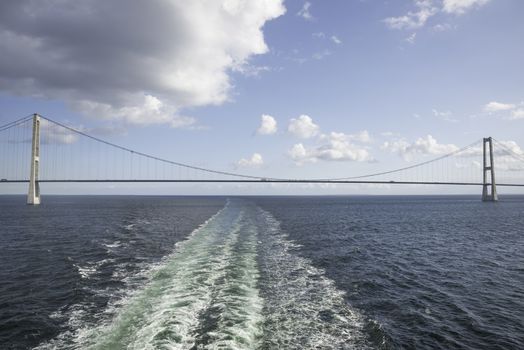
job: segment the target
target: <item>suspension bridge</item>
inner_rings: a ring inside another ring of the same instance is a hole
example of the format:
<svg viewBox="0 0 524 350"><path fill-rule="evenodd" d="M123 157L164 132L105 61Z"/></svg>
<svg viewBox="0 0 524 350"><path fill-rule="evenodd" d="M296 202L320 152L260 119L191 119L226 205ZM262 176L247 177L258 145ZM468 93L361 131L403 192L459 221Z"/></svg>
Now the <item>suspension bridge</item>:
<svg viewBox="0 0 524 350"><path fill-rule="evenodd" d="M346 177L328 178L297 178L263 177L206 168L162 158L118 145L91 135L87 131L69 126L37 114L33 114L6 124L0 127L0 184L15 183L29 183L27 204L40 204L40 183L141 183L280 183L337 184L437 185L460 186L476 186L482 189L482 201L498 201L497 187L524 187L524 153L515 143L508 141L499 141L491 137L480 139L464 147L429 160L398 168L365 174L352 174Z"/></svg>

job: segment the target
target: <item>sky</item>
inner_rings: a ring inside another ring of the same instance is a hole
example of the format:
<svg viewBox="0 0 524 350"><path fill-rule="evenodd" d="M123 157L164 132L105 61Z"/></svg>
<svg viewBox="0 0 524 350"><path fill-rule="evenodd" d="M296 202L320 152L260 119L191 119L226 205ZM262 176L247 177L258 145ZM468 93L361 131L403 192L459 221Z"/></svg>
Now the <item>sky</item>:
<svg viewBox="0 0 524 350"><path fill-rule="evenodd" d="M88 0L80 2L72 0L3 0L0 5L0 125L35 112L75 128L90 130L98 137L134 149L179 162L215 169L266 177L307 178L346 177L403 167L446 154L484 137L493 136L524 156L524 134L524 20L524 2L519 0L256 0L185 1L181 0ZM283 185L135 185L45 185L42 193L239 194L359 194L442 193L433 187ZM0 193L24 193L25 186L3 185ZM449 189L474 194L476 189Z"/></svg>

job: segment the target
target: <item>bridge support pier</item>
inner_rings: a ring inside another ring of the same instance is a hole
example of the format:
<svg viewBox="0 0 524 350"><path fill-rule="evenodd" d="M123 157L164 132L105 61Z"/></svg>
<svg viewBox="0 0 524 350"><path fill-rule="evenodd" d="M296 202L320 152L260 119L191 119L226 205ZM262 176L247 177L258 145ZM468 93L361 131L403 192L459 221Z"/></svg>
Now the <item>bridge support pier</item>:
<svg viewBox="0 0 524 350"><path fill-rule="evenodd" d="M27 205L36 205L40 204L40 191L38 179L39 177L39 165L40 143L40 118L38 114L34 114L33 117L32 144L31 158L30 177L29 188L27 200Z"/></svg>
<svg viewBox="0 0 524 350"><path fill-rule="evenodd" d="M482 201L498 201L498 197L496 188L495 173L494 163L493 146L492 138L488 137L483 139L483 180ZM489 166L488 164L488 160L487 147L489 152ZM488 183L488 177L490 181Z"/></svg>

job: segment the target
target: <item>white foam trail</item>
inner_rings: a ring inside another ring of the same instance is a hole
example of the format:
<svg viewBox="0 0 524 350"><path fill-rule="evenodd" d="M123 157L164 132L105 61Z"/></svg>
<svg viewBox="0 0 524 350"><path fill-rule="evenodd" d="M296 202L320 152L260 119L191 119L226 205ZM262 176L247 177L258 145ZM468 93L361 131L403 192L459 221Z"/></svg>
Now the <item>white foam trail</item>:
<svg viewBox="0 0 524 350"><path fill-rule="evenodd" d="M267 227L260 236L262 260L261 268L264 272L262 281L264 286L262 295L265 299L264 314L266 319L264 323L264 340L263 347L269 349L285 348L286 349L365 349L370 348L363 330L364 320L362 316L348 305L344 299L345 293L337 288L334 281L326 277L323 270L312 265L310 261L292 252L298 245L289 240L280 228L280 223L269 213L259 208L259 216L262 220L261 226Z"/></svg>
<svg viewBox="0 0 524 350"><path fill-rule="evenodd" d="M104 321L104 316L108 315L112 317L116 314L120 318L130 310L132 311L137 302L139 303L150 291L151 287L146 286L144 290L127 290L128 297L116 299L109 304L106 310L94 317L101 320L102 324L98 326L84 323L87 306L80 304L71 305L67 323L71 331L66 331L60 334L55 338L47 342L41 344L34 348L35 350L66 349L103 348L103 346L98 346L103 339L104 332L110 331L112 327L118 324L118 319L115 319L111 322ZM179 249L186 245L190 245L195 236L205 235L205 228L219 218L229 206L229 199L225 206L214 215L194 230L185 241L179 242L175 245L175 252L163 259L161 263L150 265L147 269L140 272L135 276L126 276L126 279L142 279L150 280L150 285L155 285L155 276L161 275L164 267L168 266L174 256L178 254ZM118 274L125 275L125 269ZM135 347L129 346L129 350ZM147 305L147 300L143 302ZM57 312L55 316L59 316Z"/></svg>
<svg viewBox="0 0 524 350"><path fill-rule="evenodd" d="M187 349L195 343L195 334L199 321L199 314L211 304L213 286L223 274L231 254L231 248L238 236L239 223L242 213L227 206L220 214L214 217L187 240L179 244L175 253L168 259L167 263L156 271L150 284L137 295L130 299L110 324L83 333L81 341L94 349L116 348L125 347L129 349L151 349L161 347L173 349Z"/></svg>
<svg viewBox="0 0 524 350"><path fill-rule="evenodd" d="M237 349L255 348L262 334L261 326L263 319L261 314L263 303L257 287L259 274L259 268L257 262L257 228L250 219L250 215L246 214L241 231L237 236L237 241L231 252L229 259L229 264L222 283L216 286L215 292L209 310L220 312L215 328L210 330L206 335L208 339L206 348Z"/></svg>
<svg viewBox="0 0 524 350"><path fill-rule="evenodd" d="M166 258L163 264L153 271L151 281L140 291L126 300L111 321L93 328L79 329L76 333L73 349L77 347L92 349L188 349L193 347L241 349L246 348L254 348L261 335L261 312L263 304L258 294L257 229L244 214L245 210L241 206L229 204L186 240L177 244L176 252Z"/></svg>

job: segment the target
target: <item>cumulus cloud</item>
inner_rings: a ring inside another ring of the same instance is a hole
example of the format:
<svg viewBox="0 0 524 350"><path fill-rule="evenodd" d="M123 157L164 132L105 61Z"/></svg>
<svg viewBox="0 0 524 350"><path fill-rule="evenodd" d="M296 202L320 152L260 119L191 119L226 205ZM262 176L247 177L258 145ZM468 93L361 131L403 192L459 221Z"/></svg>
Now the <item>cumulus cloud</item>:
<svg viewBox="0 0 524 350"><path fill-rule="evenodd" d="M243 158L241 159L236 163L238 167L247 167L256 168L262 166L264 163L262 155L258 153L254 153L249 159Z"/></svg>
<svg viewBox="0 0 524 350"><path fill-rule="evenodd" d="M76 109L86 114L138 124L160 123L175 126L186 126L194 123L194 119L183 116L183 109L200 106L220 104L228 100L232 86L229 71L240 71L248 65L251 56L268 52L262 29L265 23L283 14L285 10L282 0L251 1L231 0L212 1L198 0L189 1L87 0L80 2L72 0L51 0L43 1L19 0L0 2L0 90L8 93L64 100Z"/></svg>
<svg viewBox="0 0 524 350"><path fill-rule="evenodd" d="M506 111L514 109L516 106L513 104L502 103L493 101L494 102L490 102L484 106L484 110L488 112L495 112Z"/></svg>
<svg viewBox="0 0 524 350"><path fill-rule="evenodd" d="M491 0L443 0L443 10L446 12L456 14L463 14L468 10L475 7L479 7L489 2Z"/></svg>
<svg viewBox="0 0 524 350"><path fill-rule="evenodd" d="M414 143L410 143L404 139L384 142L381 148L390 152L398 154L404 159L410 161L416 154L429 155L441 155L450 153L458 150L459 148L453 144L439 144L433 136L427 135L426 137L418 138Z"/></svg>
<svg viewBox="0 0 524 350"><path fill-rule="evenodd" d="M325 161L356 161L361 162L373 160L367 148L361 144L371 143L373 141L368 131L364 130L354 134L347 134L340 132L320 133L320 127L313 122L312 118L306 115L302 115L297 118L291 119L288 128L288 132L302 139L313 139L315 144L310 146L306 146L302 143L295 144L287 153L290 158L298 165L310 162Z"/></svg>
<svg viewBox="0 0 524 350"><path fill-rule="evenodd" d="M277 131L277 122L272 116L264 114L261 117L261 124L257 130L257 134L262 135L268 135L275 134Z"/></svg>
<svg viewBox="0 0 524 350"><path fill-rule="evenodd" d="M301 138L306 139L311 138L319 134L320 129L318 125L313 122L312 118L307 115L301 115L297 118L292 118L288 126L288 131L295 136Z"/></svg>
<svg viewBox="0 0 524 350"><path fill-rule="evenodd" d="M305 147L302 143L300 143L293 145L293 146L288 152L288 154L296 163L301 164L308 161L311 161L309 156L309 152L307 151Z"/></svg>
<svg viewBox="0 0 524 350"><path fill-rule="evenodd" d="M356 161L361 162L368 161L372 161L373 159L366 148L353 144L355 143L350 142L356 138L352 135L347 135L343 133L331 132L330 134L324 135L320 138L322 142L319 146L307 148L301 143L295 144L288 152L288 154L295 163L299 165L309 162L316 162L320 160L329 161Z"/></svg>

